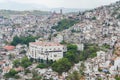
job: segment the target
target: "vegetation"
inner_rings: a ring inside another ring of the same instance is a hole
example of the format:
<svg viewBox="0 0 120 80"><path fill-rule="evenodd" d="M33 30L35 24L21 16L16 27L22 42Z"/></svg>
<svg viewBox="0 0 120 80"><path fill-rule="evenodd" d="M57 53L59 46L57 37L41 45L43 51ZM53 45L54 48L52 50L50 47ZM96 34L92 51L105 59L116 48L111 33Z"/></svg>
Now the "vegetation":
<svg viewBox="0 0 120 80"><path fill-rule="evenodd" d="M38 73L34 70L32 70L33 78L30 80L42 80L42 77L38 75Z"/></svg>
<svg viewBox="0 0 120 80"><path fill-rule="evenodd" d="M67 58L63 58L57 61L52 64L52 69L60 74L62 74L62 72L66 72L71 68L71 64Z"/></svg>
<svg viewBox="0 0 120 80"><path fill-rule="evenodd" d="M80 53L77 49L77 45L72 44L68 44L67 47L67 52L65 54L63 59L61 59L54 63L53 64L52 66L53 70L61 74L63 72L64 72L68 71L71 67L73 65L76 63L77 63L81 60L82 61L86 60L88 58L92 58L97 56L96 52L99 50L100 50L98 46L99 45L93 44L85 44L85 50L81 52ZM85 66L83 65L85 64L81 64L82 67L81 67L80 71L81 75L85 75L84 74L83 70ZM69 66L67 66L68 63Z"/></svg>
<svg viewBox="0 0 120 80"><path fill-rule="evenodd" d="M68 75L67 80L80 80L81 76L77 71L72 72L74 73Z"/></svg>
<svg viewBox="0 0 120 80"><path fill-rule="evenodd" d="M26 57L25 57L23 58L22 58L21 62L21 66L25 68L26 68L32 64L30 60Z"/></svg>
<svg viewBox="0 0 120 80"><path fill-rule="evenodd" d="M111 46L107 44L103 44L102 47L105 49L109 49L110 47Z"/></svg>
<svg viewBox="0 0 120 80"><path fill-rule="evenodd" d="M98 77L97 80L102 80L102 79Z"/></svg>
<svg viewBox="0 0 120 80"><path fill-rule="evenodd" d="M23 50L19 53L21 54L25 54L26 52L26 50Z"/></svg>
<svg viewBox="0 0 120 80"><path fill-rule="evenodd" d="M85 70L85 66L84 63L81 63L81 65L79 69L79 72L81 76L84 76L84 72L83 71Z"/></svg>
<svg viewBox="0 0 120 80"><path fill-rule="evenodd" d="M58 21L58 25L52 27L52 28L57 30L58 31L64 31L62 30L67 29L71 27L75 24L79 22L78 20L68 19L65 19L61 20L59 23Z"/></svg>
<svg viewBox="0 0 120 80"><path fill-rule="evenodd" d="M97 71L102 72L102 69L100 68L97 69L99 70Z"/></svg>
<svg viewBox="0 0 120 80"><path fill-rule="evenodd" d="M93 18L92 16L92 20L96 20L96 19L95 15Z"/></svg>
<svg viewBox="0 0 120 80"><path fill-rule="evenodd" d="M66 57L69 61L69 63L70 61L73 66L75 64L73 63L78 63L79 61L79 55L78 55L75 53L71 52L67 52L65 56L65 59Z"/></svg>
<svg viewBox="0 0 120 80"><path fill-rule="evenodd" d="M77 45L69 44L68 43L67 48L68 52L77 52Z"/></svg>
<svg viewBox="0 0 120 80"><path fill-rule="evenodd" d="M35 10L31 11L20 11L8 10L0 10L0 14L4 14L2 15L8 17L11 15L22 14L22 15L27 13L27 14L39 16L40 15L46 15L50 14L50 12L44 11Z"/></svg>
<svg viewBox="0 0 120 80"><path fill-rule="evenodd" d="M12 68L9 72L4 75L4 77L9 78L18 78L20 77L15 74L19 73L13 69Z"/></svg>
<svg viewBox="0 0 120 80"><path fill-rule="evenodd" d="M120 13L117 17L117 19L120 19Z"/></svg>
<svg viewBox="0 0 120 80"><path fill-rule="evenodd" d="M116 75L115 78L115 80L120 80L120 76Z"/></svg>
<svg viewBox="0 0 120 80"><path fill-rule="evenodd" d="M31 73L32 72L28 69L25 69L24 71L26 76L27 73Z"/></svg>
<svg viewBox="0 0 120 80"><path fill-rule="evenodd" d="M16 36L12 39L14 40L11 42L11 45L17 46L15 45L20 44L27 44L28 46L29 42L35 42L35 39L39 38L37 37L32 36L24 37L20 37Z"/></svg>
<svg viewBox="0 0 120 80"><path fill-rule="evenodd" d="M88 58L93 58L97 56L96 52L100 50L101 49L97 46L99 45L93 44L85 44L84 51L83 50L80 54L80 60L83 61L87 59Z"/></svg>
<svg viewBox="0 0 120 80"><path fill-rule="evenodd" d="M13 61L13 62L14 67L18 67L21 66L25 68L26 68L32 64L32 62L26 57L24 57L20 60L17 59Z"/></svg>
<svg viewBox="0 0 120 80"><path fill-rule="evenodd" d="M76 30L72 29L71 32L74 33L80 33L82 31L80 30Z"/></svg>
<svg viewBox="0 0 120 80"><path fill-rule="evenodd" d="M59 43L61 44L67 44L64 40Z"/></svg>
<svg viewBox="0 0 120 80"><path fill-rule="evenodd" d="M78 63L79 61L79 54L77 52L77 46L72 44L68 44L67 47L67 53L65 55L65 59L66 57L69 61L69 63L70 61L73 66L74 63Z"/></svg>
<svg viewBox="0 0 120 80"><path fill-rule="evenodd" d="M37 68L41 68L41 69L49 67L47 66L49 65L42 63L40 64L39 65L38 63Z"/></svg>
<svg viewBox="0 0 120 80"><path fill-rule="evenodd" d="M15 67L19 67L21 63L20 64L20 60L17 59L13 61L14 68Z"/></svg>
<svg viewBox="0 0 120 80"><path fill-rule="evenodd" d="M85 68L84 62L82 63L81 64L81 65L79 69L79 71L75 71L69 74L67 78L67 80L84 80L84 72L83 72Z"/></svg>

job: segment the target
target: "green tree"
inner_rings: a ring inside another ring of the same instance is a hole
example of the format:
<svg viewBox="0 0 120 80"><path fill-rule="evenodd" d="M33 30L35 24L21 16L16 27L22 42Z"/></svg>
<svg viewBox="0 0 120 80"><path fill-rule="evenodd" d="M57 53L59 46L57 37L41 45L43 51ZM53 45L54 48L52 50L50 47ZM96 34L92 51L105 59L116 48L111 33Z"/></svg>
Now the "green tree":
<svg viewBox="0 0 120 80"><path fill-rule="evenodd" d="M15 76L15 74L19 73L13 69L12 68L9 72L9 73L11 76Z"/></svg>
<svg viewBox="0 0 120 80"><path fill-rule="evenodd" d="M80 60L83 61L87 59L88 58L93 58L97 56L96 52L100 50L100 47L96 44L92 44L86 43L84 49L84 51L80 52Z"/></svg>
<svg viewBox="0 0 120 80"><path fill-rule="evenodd" d="M12 39L14 40L10 43L15 46L22 41L21 40L18 36L16 36Z"/></svg>
<svg viewBox="0 0 120 80"><path fill-rule="evenodd" d="M117 19L120 19L120 13L117 17Z"/></svg>
<svg viewBox="0 0 120 80"><path fill-rule="evenodd" d="M75 71L71 74L69 74L69 77L68 75L67 80L80 80L81 74L80 76L79 72Z"/></svg>
<svg viewBox="0 0 120 80"><path fill-rule="evenodd" d="M52 28L58 30L56 31L61 31L65 29L67 29L71 27L75 24L79 22L79 20L68 19L64 19L60 21L59 20L58 25L52 27Z"/></svg>
<svg viewBox="0 0 120 80"><path fill-rule="evenodd" d="M80 62L79 61L79 55L78 55L75 53L71 52L67 52L65 56L65 58L67 58L72 64Z"/></svg>
<svg viewBox="0 0 120 80"><path fill-rule="evenodd" d="M93 18L92 16L92 20L96 20L96 19L95 15Z"/></svg>
<svg viewBox="0 0 120 80"><path fill-rule="evenodd" d="M82 61L80 68L79 67L79 72L81 76L84 76L84 72L83 71L85 70L85 66L83 62Z"/></svg>
<svg viewBox="0 0 120 80"><path fill-rule="evenodd" d="M67 58L64 58L60 59L52 64L52 69L60 74L63 72L67 72L71 67L71 64Z"/></svg>
<svg viewBox="0 0 120 80"><path fill-rule="evenodd" d="M115 78L115 80L120 80L120 76L118 75L116 75Z"/></svg>
<svg viewBox="0 0 120 80"><path fill-rule="evenodd" d="M37 65L37 68L43 68L41 69L46 68L49 66L47 64L41 63Z"/></svg>
<svg viewBox="0 0 120 80"><path fill-rule="evenodd" d="M27 44L28 46L29 42L34 42L36 38L37 40L39 37L30 36L24 37L20 37L16 36L12 39L14 40L11 42L11 46L12 45L16 46L18 44Z"/></svg>
<svg viewBox="0 0 120 80"><path fill-rule="evenodd" d="M30 60L26 57L25 57L23 58L22 58L21 62L21 66L25 68L26 68L32 64Z"/></svg>
<svg viewBox="0 0 120 80"><path fill-rule="evenodd" d="M31 73L32 72L28 69L25 69L24 71L26 76L27 73Z"/></svg>
<svg viewBox="0 0 120 80"><path fill-rule="evenodd" d="M68 51L77 52L77 45L72 44L68 44L67 47L67 49Z"/></svg>
<svg viewBox="0 0 120 80"><path fill-rule="evenodd" d="M21 66L20 65L20 60L17 59L13 61L14 68L15 67Z"/></svg>
<svg viewBox="0 0 120 80"><path fill-rule="evenodd" d="M9 72L4 75L6 78L14 77L18 72L13 69L12 68Z"/></svg>

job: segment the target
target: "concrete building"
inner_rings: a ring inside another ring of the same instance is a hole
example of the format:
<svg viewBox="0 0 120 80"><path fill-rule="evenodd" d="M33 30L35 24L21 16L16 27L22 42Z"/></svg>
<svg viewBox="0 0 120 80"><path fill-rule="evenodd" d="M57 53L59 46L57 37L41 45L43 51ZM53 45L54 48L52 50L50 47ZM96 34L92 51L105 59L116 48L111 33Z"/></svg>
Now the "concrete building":
<svg viewBox="0 0 120 80"><path fill-rule="evenodd" d="M29 43L29 50L27 54L29 58L38 59L48 60L46 59L50 60L54 60L52 61L58 60L63 57L64 47L64 46L58 43L52 42L44 42L41 41L37 42L33 42Z"/></svg>

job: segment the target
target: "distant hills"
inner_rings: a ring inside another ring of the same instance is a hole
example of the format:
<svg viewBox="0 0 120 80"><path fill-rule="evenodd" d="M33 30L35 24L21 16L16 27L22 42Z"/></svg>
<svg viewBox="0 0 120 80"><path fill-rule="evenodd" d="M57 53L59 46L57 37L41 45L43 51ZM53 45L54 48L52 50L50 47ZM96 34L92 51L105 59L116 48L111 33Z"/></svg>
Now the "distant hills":
<svg viewBox="0 0 120 80"><path fill-rule="evenodd" d="M3 10L5 9L1 10L0 11L0 15L2 16L6 16L20 14L25 14L36 15L40 16L38 15L47 15L52 13L50 12L54 12L54 11L58 13L60 13L60 9L62 9L63 13L69 13L74 12L85 11L85 9L76 9L72 8L74 9L70 8L53 8L53 9L39 10L26 10L24 11L20 10L22 11L14 10Z"/></svg>
<svg viewBox="0 0 120 80"><path fill-rule="evenodd" d="M22 15L26 14L39 16L40 15L47 15L51 13L47 11L34 10L28 11L21 11L9 10L0 10L0 15L3 16L15 15L22 14L20 15L24 14Z"/></svg>
<svg viewBox="0 0 120 80"><path fill-rule="evenodd" d="M13 10L18 11L31 11L35 10L40 11L38 10L43 11L52 11L53 12L54 11L59 12L61 8L63 11L63 13L75 12L87 10L86 9L82 9L70 8L63 8L65 7L57 8L49 8L41 4L37 5L39 4L36 4L32 3L34 4L28 3L21 3L10 1L8 1L4 3L0 3L0 9L2 10L6 10L8 11L3 11L6 12L11 12L9 11L8 10L12 10L13 12ZM16 13L16 12L15 11L15 13Z"/></svg>

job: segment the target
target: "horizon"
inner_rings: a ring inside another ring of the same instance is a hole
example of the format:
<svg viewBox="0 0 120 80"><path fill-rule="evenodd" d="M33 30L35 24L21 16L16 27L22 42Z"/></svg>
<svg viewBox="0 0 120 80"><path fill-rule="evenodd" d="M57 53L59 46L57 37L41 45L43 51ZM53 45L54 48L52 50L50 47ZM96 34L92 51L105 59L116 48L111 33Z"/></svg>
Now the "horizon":
<svg viewBox="0 0 120 80"><path fill-rule="evenodd" d="M29 0L31 1L27 0L22 1L16 0L8 0L10 1L6 0L0 0L0 10L11 10L20 11L24 11L29 10L27 11L34 10L49 11L50 11L54 9L59 9L57 8L61 9L59 8L64 9L77 9L75 10L80 9L78 10L82 9L81 10L93 9L101 6L108 5L112 3L114 3L118 1L120 1L120 0L104 0L106 1L99 0L95 1L97 0L93 0L92 2L87 0L81 1L83 0L77 1L79 0L70 0L72 1L65 0L67 1L63 0L56 0L58 1L50 0L52 1L48 0L41 1L37 0Z"/></svg>

